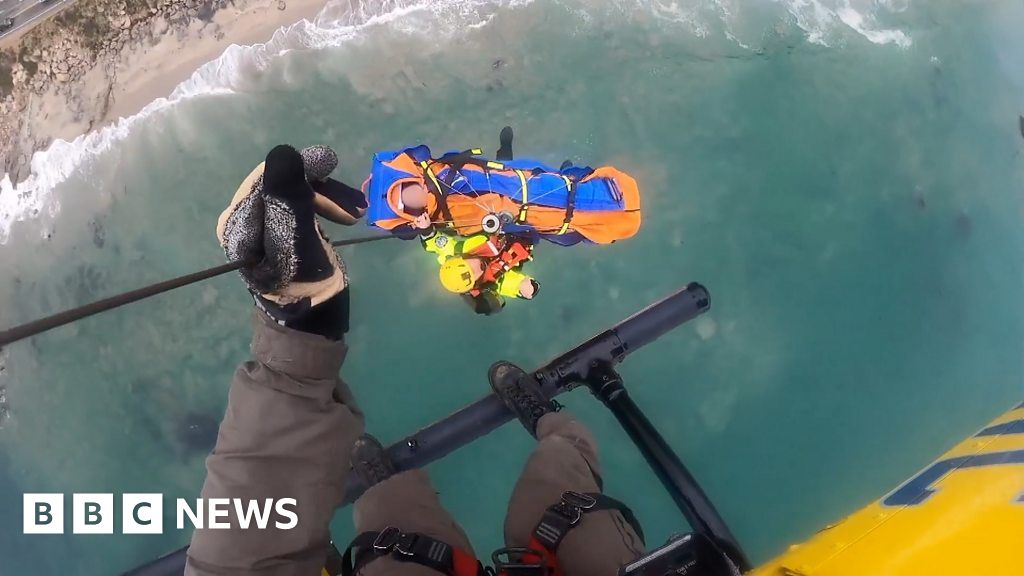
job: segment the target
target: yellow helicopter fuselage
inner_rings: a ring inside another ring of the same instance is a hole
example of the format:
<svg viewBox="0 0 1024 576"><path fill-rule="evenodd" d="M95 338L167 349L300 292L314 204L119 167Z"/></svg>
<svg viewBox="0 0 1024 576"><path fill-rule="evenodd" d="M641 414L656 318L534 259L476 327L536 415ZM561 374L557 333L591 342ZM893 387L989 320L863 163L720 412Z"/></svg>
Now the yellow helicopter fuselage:
<svg viewBox="0 0 1024 576"><path fill-rule="evenodd" d="M965 440L887 495L817 534L805 543L793 546L774 560L749 572L748 576L1024 576L1024 408L1023 404L999 417L979 432Z"/></svg>

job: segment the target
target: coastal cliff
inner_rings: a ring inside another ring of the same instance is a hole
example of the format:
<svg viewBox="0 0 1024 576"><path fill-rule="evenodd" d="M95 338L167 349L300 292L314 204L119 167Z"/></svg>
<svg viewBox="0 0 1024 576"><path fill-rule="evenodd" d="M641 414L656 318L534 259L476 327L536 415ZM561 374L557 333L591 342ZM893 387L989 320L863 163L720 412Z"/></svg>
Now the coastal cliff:
<svg viewBox="0 0 1024 576"><path fill-rule="evenodd" d="M267 40L277 28L313 16L322 6L323 0L111 0L80 0L44 23L39 24L0 51L0 176L6 172L15 184L28 177L33 152L46 148L56 138L69 140L137 112L154 99L168 96L175 87L204 63L217 57L229 44L248 44Z"/></svg>

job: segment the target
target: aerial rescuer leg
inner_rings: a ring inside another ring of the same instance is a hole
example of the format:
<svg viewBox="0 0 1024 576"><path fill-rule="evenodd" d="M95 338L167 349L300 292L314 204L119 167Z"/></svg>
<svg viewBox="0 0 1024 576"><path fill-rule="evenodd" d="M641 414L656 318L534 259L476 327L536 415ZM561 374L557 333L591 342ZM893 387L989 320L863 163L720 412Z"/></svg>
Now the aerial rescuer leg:
<svg viewBox="0 0 1024 576"><path fill-rule="evenodd" d="M505 570L508 576L526 576L530 574L564 574L568 576L616 576L620 567L640 556L644 549L642 533L629 510L613 499L601 495L601 479L595 439L590 431L570 414L556 411L557 405L545 397L535 378L516 366L502 362L492 366L489 376L493 390L519 418L525 428L539 440L517 482L510 501L505 526L506 548L495 555L496 568Z"/></svg>
<svg viewBox="0 0 1024 576"><path fill-rule="evenodd" d="M439 573L451 576L478 576L483 571L464 532L442 505L425 470L412 470L399 473L373 486L354 505L354 524L359 534L345 553L343 575L358 574L364 576L435 576Z"/></svg>
<svg viewBox="0 0 1024 576"><path fill-rule="evenodd" d="M535 379L516 366L503 362L493 365L488 376L495 393L539 441L513 491L505 528L507 547L493 554L498 573L508 576L616 576L620 567L640 556L644 549L642 533L631 512L621 503L602 494L595 442L590 431L546 397ZM415 470L396 475L370 488L356 504L355 523L361 533L346 552L346 574L358 573L373 576L425 576L438 573L456 576L471 576L484 573L461 529L442 507L424 472Z"/></svg>
<svg viewBox="0 0 1024 576"><path fill-rule="evenodd" d="M492 557L498 576L566 576L558 557L558 550L562 541L589 513L604 511L618 511L642 542L643 538L641 527L630 509L620 501L597 492L593 493L582 493L567 491L562 494L560 501L546 509L540 521L534 529L526 547L506 547L495 552ZM609 564L607 568L619 568L618 564ZM581 573L573 570L572 575Z"/></svg>
<svg viewBox="0 0 1024 576"><path fill-rule="evenodd" d="M441 505L425 471L415 470L399 473L381 443L374 436L362 435L352 448L352 470L368 488L356 503L354 517L356 527L362 531L339 559L341 574L399 575L411 576L441 573L459 576L476 576L481 568L473 555L466 536ZM405 532L395 526L402 526Z"/></svg>
<svg viewBox="0 0 1024 576"><path fill-rule="evenodd" d="M499 574L503 565L533 566L534 574L577 576L615 576L621 566L639 557L644 549L642 532L632 513L620 502L601 494L601 482L595 442L592 433L569 413L561 412L544 414L537 422L536 431L538 442L515 486L508 510L505 526L506 549L500 550L504 555L495 559ZM512 569L507 576L525 576L532 573Z"/></svg>

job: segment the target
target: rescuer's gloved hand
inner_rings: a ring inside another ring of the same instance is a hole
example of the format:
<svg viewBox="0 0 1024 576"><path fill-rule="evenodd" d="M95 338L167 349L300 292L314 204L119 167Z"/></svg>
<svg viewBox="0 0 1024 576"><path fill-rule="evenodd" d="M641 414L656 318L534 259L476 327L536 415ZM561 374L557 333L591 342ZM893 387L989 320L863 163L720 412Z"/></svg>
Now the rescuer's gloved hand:
<svg viewBox="0 0 1024 576"><path fill-rule="evenodd" d="M318 215L342 225L353 225L364 215L368 205L365 195L359 188L353 187L329 176L338 166L337 154L330 147L323 145L314 145L301 150L306 177L314 191L314 206Z"/></svg>
<svg viewBox="0 0 1024 576"><path fill-rule="evenodd" d="M240 272L260 308L281 325L338 339L348 330L348 302L347 277L343 263L322 232L317 221L313 190L307 179L303 156L291 146L281 145L271 150L265 161L247 177L218 221L218 236L229 260L243 259L249 262ZM336 157L332 164L313 166L317 176L324 177L336 163Z"/></svg>
<svg viewBox="0 0 1024 576"><path fill-rule="evenodd" d="M302 157L305 174L308 181L312 183L326 181L330 175L338 166L338 158L333 149L325 145L314 145L303 149L300 153Z"/></svg>

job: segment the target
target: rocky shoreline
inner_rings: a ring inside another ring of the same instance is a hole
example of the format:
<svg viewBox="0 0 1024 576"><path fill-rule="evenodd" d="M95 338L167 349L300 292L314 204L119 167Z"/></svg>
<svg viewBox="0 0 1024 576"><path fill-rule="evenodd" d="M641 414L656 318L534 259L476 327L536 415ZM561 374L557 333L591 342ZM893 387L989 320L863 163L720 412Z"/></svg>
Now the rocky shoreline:
<svg viewBox="0 0 1024 576"><path fill-rule="evenodd" d="M255 0L80 0L50 20L35 27L22 37L18 45L0 51L0 174L7 173L16 184L29 176L32 153L47 147L56 138L70 139L100 127L107 122L119 73L127 66L131 51L151 46L171 36L183 42L188 32L198 28L220 40L225 34L212 19L216 12L227 7L241 9ZM282 11L286 6L284 0L272 0L271 5Z"/></svg>

